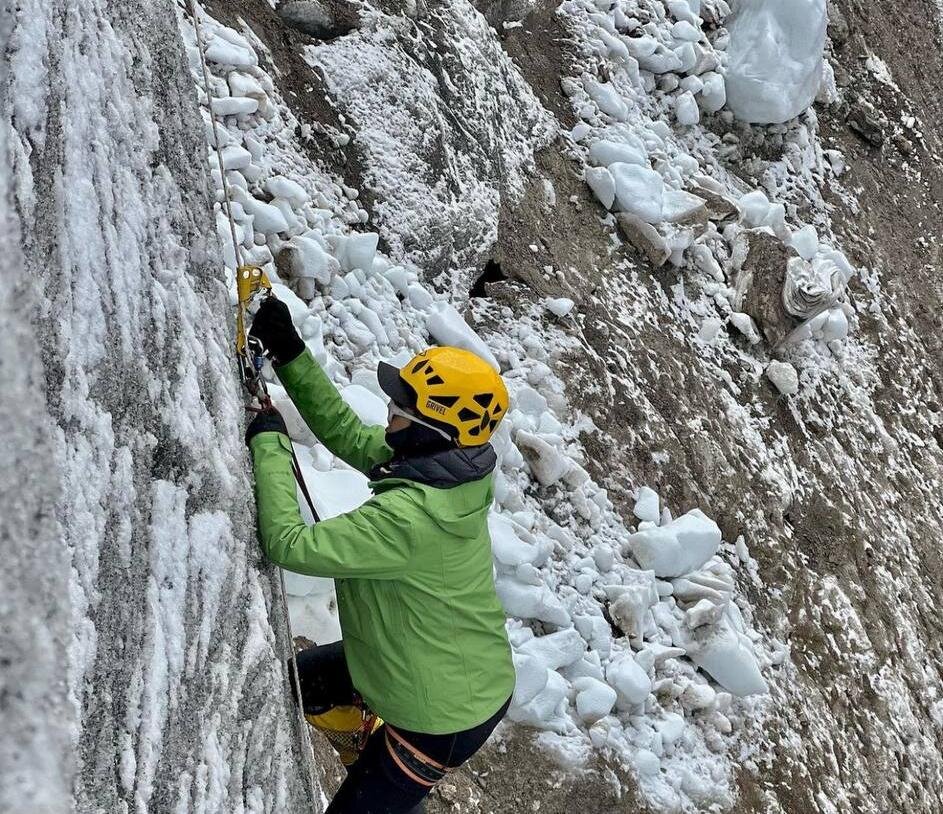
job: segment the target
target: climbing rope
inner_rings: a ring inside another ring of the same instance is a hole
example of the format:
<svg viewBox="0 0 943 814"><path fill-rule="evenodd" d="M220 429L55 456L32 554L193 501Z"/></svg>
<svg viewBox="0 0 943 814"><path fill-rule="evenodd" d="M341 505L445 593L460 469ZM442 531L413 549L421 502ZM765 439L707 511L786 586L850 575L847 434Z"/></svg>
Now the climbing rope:
<svg viewBox="0 0 943 814"><path fill-rule="evenodd" d="M246 319L250 304L260 293L265 297L271 296L272 286L262 269L257 266L243 263L241 249L232 212L230 189L221 152L216 119L212 103L213 97L206 57L206 47L200 27L200 19L196 0L188 0L200 57L204 87L223 193L223 203L230 230L236 266L237 303L235 351L243 383L250 397L247 409L258 413L273 409L261 371L264 361L262 349L256 340L248 335ZM296 726L302 757L307 756L308 778L312 800L318 799L318 785L314 774L312 746L304 716L296 650L289 611L283 570L275 565L278 576L278 604L282 619L282 628L288 635L287 649L294 668L290 671L296 699ZM294 449L290 444L293 474L311 512L314 523L320 520L315 508ZM259 403L257 408L250 403L253 399Z"/></svg>

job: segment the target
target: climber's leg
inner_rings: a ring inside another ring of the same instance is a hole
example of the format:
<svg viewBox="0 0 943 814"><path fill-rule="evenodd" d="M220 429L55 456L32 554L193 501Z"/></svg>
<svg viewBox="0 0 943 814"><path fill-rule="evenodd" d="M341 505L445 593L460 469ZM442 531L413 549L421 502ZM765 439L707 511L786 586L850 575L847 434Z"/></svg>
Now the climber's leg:
<svg viewBox="0 0 943 814"><path fill-rule="evenodd" d="M296 658L288 662L292 695L296 695L296 687L293 675L296 660L301 691L303 711L307 715L315 715L323 713L334 707L355 704L355 693L345 659L342 642L338 642L309 648L297 654Z"/></svg>
<svg viewBox="0 0 943 814"><path fill-rule="evenodd" d="M411 814L430 792L436 783L452 769L461 765L481 748L506 712L509 701L487 721L471 729L447 735L431 735L383 725L371 738L357 763L351 767L348 775L325 814Z"/></svg>

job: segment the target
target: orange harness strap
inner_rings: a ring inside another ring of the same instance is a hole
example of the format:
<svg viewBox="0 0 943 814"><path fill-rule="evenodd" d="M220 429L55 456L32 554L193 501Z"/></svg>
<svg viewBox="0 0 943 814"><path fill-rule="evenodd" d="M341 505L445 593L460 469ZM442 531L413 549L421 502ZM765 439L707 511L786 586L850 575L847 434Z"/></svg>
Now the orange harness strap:
<svg viewBox="0 0 943 814"><path fill-rule="evenodd" d="M386 729L386 744L392 758L398 767L413 781L423 786L431 788L451 771L451 769L434 760L406 741L403 736L387 724Z"/></svg>

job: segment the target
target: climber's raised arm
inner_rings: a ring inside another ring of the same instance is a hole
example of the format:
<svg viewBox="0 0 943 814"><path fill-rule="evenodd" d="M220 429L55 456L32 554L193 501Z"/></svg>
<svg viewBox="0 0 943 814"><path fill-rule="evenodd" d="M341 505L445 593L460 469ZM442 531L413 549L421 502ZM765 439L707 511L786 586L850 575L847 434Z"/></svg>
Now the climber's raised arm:
<svg viewBox="0 0 943 814"><path fill-rule="evenodd" d="M341 397L336 388L315 360L294 327L288 307L273 296L266 299L261 305L253 321L251 334L258 339L271 356L279 379L310 429L331 452L364 474L392 457L392 451L386 444L383 426L366 426Z"/></svg>

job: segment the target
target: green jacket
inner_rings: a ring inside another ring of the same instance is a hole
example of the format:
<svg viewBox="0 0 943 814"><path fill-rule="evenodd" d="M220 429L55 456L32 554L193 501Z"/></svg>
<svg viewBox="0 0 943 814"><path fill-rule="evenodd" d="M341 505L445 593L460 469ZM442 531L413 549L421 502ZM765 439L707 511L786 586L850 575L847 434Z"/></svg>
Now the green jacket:
<svg viewBox="0 0 943 814"><path fill-rule="evenodd" d="M307 527L300 514L291 463L290 440L278 432L265 432L252 438L260 539L266 555L280 566L299 573L334 578L346 658L354 686L373 710L393 725L423 733L446 734L470 728L490 718L511 695L516 680L505 628L505 615L494 590L490 539L486 520L493 497L492 475L448 488L437 488L400 476L370 481L375 496L354 511ZM366 427L347 405L308 351L278 370L278 376L310 428L330 451L365 474L390 460L392 452L385 442L385 427Z"/></svg>

